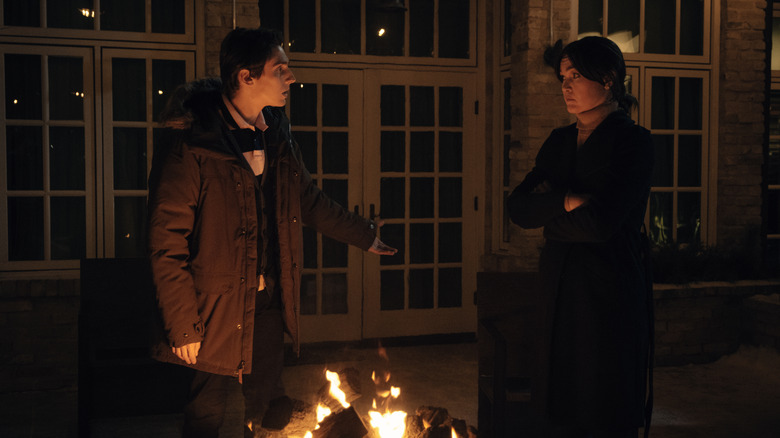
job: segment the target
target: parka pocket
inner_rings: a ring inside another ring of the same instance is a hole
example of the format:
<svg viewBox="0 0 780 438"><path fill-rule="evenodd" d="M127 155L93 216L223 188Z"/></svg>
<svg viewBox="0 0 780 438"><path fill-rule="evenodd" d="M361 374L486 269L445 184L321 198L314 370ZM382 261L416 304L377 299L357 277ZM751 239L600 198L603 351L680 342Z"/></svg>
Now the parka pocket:
<svg viewBox="0 0 780 438"><path fill-rule="evenodd" d="M229 294L235 290L236 274L232 273L218 273L203 271L196 272L194 270L192 273L195 289L198 294L217 294L222 295Z"/></svg>

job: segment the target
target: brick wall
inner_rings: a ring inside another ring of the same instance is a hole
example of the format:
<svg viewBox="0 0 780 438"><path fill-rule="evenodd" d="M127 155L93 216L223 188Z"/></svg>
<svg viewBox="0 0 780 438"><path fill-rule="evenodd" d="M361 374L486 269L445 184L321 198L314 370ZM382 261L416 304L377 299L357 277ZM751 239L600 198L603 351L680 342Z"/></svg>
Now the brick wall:
<svg viewBox="0 0 780 438"><path fill-rule="evenodd" d="M225 35L233 29L233 0L207 0L205 13L206 35L206 76L219 76L219 54L221 42ZM254 0L235 0L236 14L236 27L255 28L260 25L258 1Z"/></svg>
<svg viewBox="0 0 780 438"><path fill-rule="evenodd" d="M767 296L758 296L752 297L746 300L743 307L743 340L747 343L758 345L771 347L780 350L780 293Z"/></svg>

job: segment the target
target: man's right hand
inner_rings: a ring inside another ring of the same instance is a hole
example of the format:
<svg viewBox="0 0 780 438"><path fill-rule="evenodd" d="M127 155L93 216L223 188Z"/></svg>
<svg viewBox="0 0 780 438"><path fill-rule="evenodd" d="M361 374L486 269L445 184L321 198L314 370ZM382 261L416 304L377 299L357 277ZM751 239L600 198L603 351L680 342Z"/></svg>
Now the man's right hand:
<svg viewBox="0 0 780 438"><path fill-rule="evenodd" d="M172 350L175 355L188 364L196 364L196 359L202 342L196 342L194 343L187 344L181 347L172 347Z"/></svg>

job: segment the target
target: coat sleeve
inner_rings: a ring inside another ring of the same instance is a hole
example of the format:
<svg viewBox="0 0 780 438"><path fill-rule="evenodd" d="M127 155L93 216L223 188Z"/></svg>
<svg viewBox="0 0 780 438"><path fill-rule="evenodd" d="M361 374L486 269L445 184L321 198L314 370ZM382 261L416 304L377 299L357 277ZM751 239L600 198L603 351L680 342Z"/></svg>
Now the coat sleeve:
<svg viewBox="0 0 780 438"><path fill-rule="evenodd" d="M606 170L606 182L598 192L591 194L590 200L587 204L568 213L556 217L545 225L545 237L553 240L576 242L602 242L608 240L619 230L631 211L639 208L643 210L646 203L651 181L654 154L650 134L641 127L635 126L630 129L628 134L616 141L614 148L614 156Z"/></svg>
<svg viewBox="0 0 780 438"><path fill-rule="evenodd" d="M203 340L203 326L198 313L196 294L190 268L190 258L189 239L193 231L200 184L198 165L193 155L188 152L185 145L180 142L175 146L170 148L163 157L155 157L155 166L152 170L150 178L148 234L148 248L158 304L161 314L165 331L171 345L177 347Z"/></svg>

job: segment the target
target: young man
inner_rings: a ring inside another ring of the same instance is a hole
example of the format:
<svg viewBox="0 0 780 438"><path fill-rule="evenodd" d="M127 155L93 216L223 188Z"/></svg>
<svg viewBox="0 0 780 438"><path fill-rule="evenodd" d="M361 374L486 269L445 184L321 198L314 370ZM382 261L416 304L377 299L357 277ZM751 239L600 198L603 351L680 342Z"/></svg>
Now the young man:
<svg viewBox="0 0 780 438"><path fill-rule="evenodd" d="M149 212L149 252L165 337L152 350L156 359L179 364L195 369L185 413L184 437L216 437L223 420L228 389L236 379L241 383L245 401L245 435L252 436L251 429L256 429L271 401L285 395L280 381L283 363L283 331L288 333L298 351L298 320L303 223L333 238L381 255L396 252L376 238L376 225L347 211L324 195L313 183L290 132L289 122L282 110L294 79L279 34L268 29L236 29L230 32L222 42L220 57L221 80L212 79L193 82L179 88L160 117L164 125L171 128L157 145L150 181Z"/></svg>

